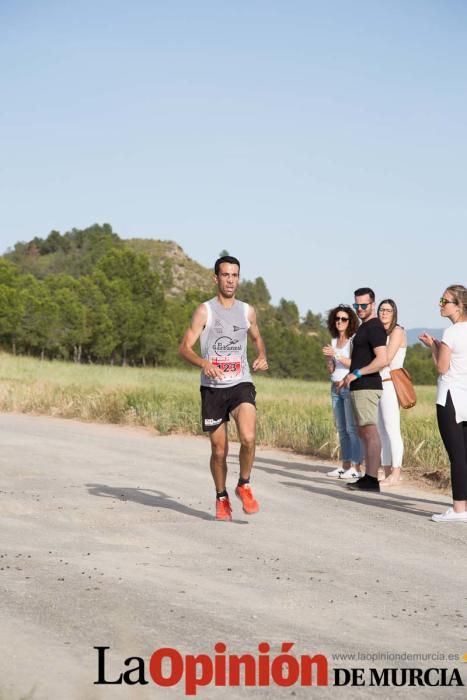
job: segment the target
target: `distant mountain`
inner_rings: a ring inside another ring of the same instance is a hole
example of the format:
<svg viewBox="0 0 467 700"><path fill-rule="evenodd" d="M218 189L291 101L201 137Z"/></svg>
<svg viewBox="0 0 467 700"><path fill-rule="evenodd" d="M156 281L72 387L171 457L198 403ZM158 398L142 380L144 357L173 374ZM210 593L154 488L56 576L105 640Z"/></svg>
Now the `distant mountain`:
<svg viewBox="0 0 467 700"><path fill-rule="evenodd" d="M406 329L408 346L414 345L419 342L418 337L421 333L426 332L436 338L441 339L444 329L415 328L413 329Z"/></svg>

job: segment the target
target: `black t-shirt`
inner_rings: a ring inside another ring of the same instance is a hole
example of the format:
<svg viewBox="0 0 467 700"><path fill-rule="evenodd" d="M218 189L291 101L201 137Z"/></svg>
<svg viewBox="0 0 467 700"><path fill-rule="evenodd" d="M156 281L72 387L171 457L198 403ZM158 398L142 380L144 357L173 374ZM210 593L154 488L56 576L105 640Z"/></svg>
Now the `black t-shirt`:
<svg viewBox="0 0 467 700"><path fill-rule="evenodd" d="M353 339L353 346L351 360L350 372L356 369L360 369L371 363L375 357L374 348L387 345L387 334L381 321L377 318L373 318L361 324ZM364 375L364 376L351 382L350 387L352 391L356 390L371 389L382 389L382 381L379 372Z"/></svg>

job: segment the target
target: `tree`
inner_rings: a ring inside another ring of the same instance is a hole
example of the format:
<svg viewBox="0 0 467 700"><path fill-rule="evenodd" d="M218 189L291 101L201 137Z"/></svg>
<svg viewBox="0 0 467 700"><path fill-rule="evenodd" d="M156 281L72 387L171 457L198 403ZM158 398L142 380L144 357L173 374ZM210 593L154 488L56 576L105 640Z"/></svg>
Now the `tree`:
<svg viewBox="0 0 467 700"><path fill-rule="evenodd" d="M57 351L66 359L72 357L76 363L81 360L82 348L89 338L89 332L86 322L86 309L79 297L79 284L74 278L68 275L57 275L48 277L45 283L58 308L58 331L56 339Z"/></svg>
<svg viewBox="0 0 467 700"><path fill-rule="evenodd" d="M118 279L126 282L132 293L142 297L153 293L156 287L161 295L163 291L161 286L159 277L156 272L151 271L147 255L134 253L128 249L114 249L105 255L97 264L96 269L102 271L109 281Z"/></svg>
<svg viewBox="0 0 467 700"><path fill-rule="evenodd" d="M17 337L23 320L24 306L23 300L17 289L9 287L4 284L0 284L0 337L2 341L10 346L13 354L16 354L17 342Z"/></svg>
<svg viewBox="0 0 467 700"><path fill-rule="evenodd" d="M118 340L114 331L114 326L109 311L109 307L104 294L97 283L90 277L86 276L78 279L78 296L85 309L85 314L86 332L87 340L83 347L83 352L89 361L102 361L110 359L117 345Z"/></svg>
<svg viewBox="0 0 467 700"><path fill-rule="evenodd" d="M46 240L42 243L40 247L40 251L41 255L57 252L61 247L62 237L58 230L51 231Z"/></svg>
<svg viewBox="0 0 467 700"><path fill-rule="evenodd" d="M276 317L279 322L280 323L288 327L295 326L296 328L299 324L300 317L298 308L295 302L291 301L281 298L276 313Z"/></svg>
<svg viewBox="0 0 467 700"><path fill-rule="evenodd" d="M407 348L407 352L406 356L405 365L410 374L414 384L428 385L436 383L438 375L432 359L431 351L418 343L417 344Z"/></svg>
<svg viewBox="0 0 467 700"><path fill-rule="evenodd" d="M18 330L18 345L22 344L26 349L30 349L34 352L39 353L42 359L56 347L59 330L59 307L53 300L45 284L36 280L35 283L21 290L20 297L23 308L22 323Z"/></svg>
<svg viewBox="0 0 467 700"><path fill-rule="evenodd" d="M19 270L17 266L8 260L0 257L0 283L9 287L13 287L18 283L19 275Z"/></svg>
<svg viewBox="0 0 467 700"><path fill-rule="evenodd" d="M309 309L301 325L302 330L306 333L320 333L325 329L324 320L321 314L313 314Z"/></svg>
<svg viewBox="0 0 467 700"><path fill-rule="evenodd" d="M270 302L270 294L262 277L258 277L254 282L248 281L242 282L239 286L237 294L238 298L258 308L264 308L268 306Z"/></svg>

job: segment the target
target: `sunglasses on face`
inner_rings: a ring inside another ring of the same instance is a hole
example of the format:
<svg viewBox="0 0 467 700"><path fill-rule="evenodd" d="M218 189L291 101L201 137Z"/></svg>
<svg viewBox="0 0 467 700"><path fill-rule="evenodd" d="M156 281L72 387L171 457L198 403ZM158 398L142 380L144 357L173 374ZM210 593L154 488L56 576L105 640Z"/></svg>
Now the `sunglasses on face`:
<svg viewBox="0 0 467 700"><path fill-rule="evenodd" d="M366 310L370 305L371 307L371 302L369 303L360 303L362 304L354 303L352 305L353 307L357 312L360 307L362 310Z"/></svg>
<svg viewBox="0 0 467 700"><path fill-rule="evenodd" d="M447 304L451 303L455 305L458 305L458 302L453 300L450 300L444 297L441 297L439 300L439 304L444 307Z"/></svg>
<svg viewBox="0 0 467 700"><path fill-rule="evenodd" d="M336 322L348 322L349 320L349 318L348 317L336 316Z"/></svg>

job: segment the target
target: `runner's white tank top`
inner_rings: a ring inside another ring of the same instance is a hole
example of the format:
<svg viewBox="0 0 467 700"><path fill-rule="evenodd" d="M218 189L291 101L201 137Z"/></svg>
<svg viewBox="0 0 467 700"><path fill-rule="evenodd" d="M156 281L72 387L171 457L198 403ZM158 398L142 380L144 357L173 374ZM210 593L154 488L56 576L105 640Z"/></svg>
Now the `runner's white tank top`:
<svg viewBox="0 0 467 700"><path fill-rule="evenodd" d="M201 353L202 357L223 370L224 376L222 380L211 379L201 372L201 385L206 387L217 388L231 387L243 382L252 382L247 357L247 336L250 325L248 318L248 303L236 300L231 308L226 308L219 303L218 299L215 297L204 303L206 307L208 318L200 337Z"/></svg>

